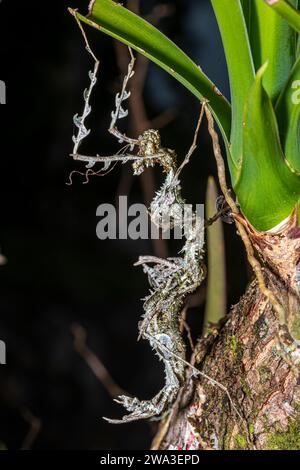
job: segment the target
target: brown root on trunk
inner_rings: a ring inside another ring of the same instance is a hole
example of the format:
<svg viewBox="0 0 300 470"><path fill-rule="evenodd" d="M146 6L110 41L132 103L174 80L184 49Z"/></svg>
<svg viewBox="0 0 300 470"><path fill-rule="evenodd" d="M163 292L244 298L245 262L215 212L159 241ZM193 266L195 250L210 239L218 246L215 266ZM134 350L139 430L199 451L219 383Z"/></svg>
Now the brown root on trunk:
<svg viewBox="0 0 300 470"><path fill-rule="evenodd" d="M199 341L195 358L195 366L223 387L214 384L202 376L193 377L187 370L187 382L169 417L163 421L153 447L163 449L253 449L300 449L300 289L299 285L300 257L300 231L297 227L295 213L286 225L277 233L259 233L247 226L249 236L261 259L266 283L284 308L286 318L279 318L269 302L260 290L257 281L253 281L248 287L246 293L218 327L213 328L207 336Z"/></svg>

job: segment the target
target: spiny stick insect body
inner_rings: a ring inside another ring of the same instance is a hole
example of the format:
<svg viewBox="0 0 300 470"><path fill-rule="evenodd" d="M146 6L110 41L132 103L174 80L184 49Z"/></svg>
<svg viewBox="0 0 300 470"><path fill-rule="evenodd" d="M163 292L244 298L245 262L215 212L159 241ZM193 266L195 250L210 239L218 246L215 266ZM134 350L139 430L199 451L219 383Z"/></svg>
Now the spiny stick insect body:
<svg viewBox="0 0 300 470"><path fill-rule="evenodd" d="M186 296L194 291L201 283L205 277L206 271L203 261L204 247L204 222L196 212L191 211L189 216L184 222L184 235L186 240L179 256L175 258L162 259L154 257L141 257L135 265L142 265L149 279L150 291L144 302L144 314L139 326L139 336L147 339L160 360L164 362L165 374L165 386L153 399L145 401L121 395L116 401L124 406L129 413L120 420L105 419L112 423L121 423L159 416L168 411L175 400L181 387L184 383L186 366L190 367L195 375L201 374L214 385L219 386L227 395L231 404L231 399L226 388L189 364L186 360L186 349L179 325L181 312ZM74 122L79 132L73 137L74 147L71 157L86 163L87 172L97 163L105 164L99 172L107 172L112 163L132 161L134 174L139 175L148 167L159 163L166 175L165 181L153 200L150 209L151 218L157 226L166 229L178 227L182 228L182 218L185 201L182 197L179 176L183 168L188 162L196 146L196 142L206 103L202 107L192 146L188 154L178 169L175 151L161 147L159 131L151 129L146 131L137 139L130 138L119 131L116 124L118 120L127 116L129 112L123 108L125 102L130 96L127 85L134 72L135 58L129 48L131 58L128 68L128 72L124 79L121 92L116 95L116 107L112 114L111 124L109 130L120 142L127 145L117 155L107 156L87 156L77 153L82 141L89 133L85 126L85 120L91 110L89 102L96 79L99 63L90 48L81 25L73 12L85 39L86 48L95 60L95 70L89 73L91 83L89 89L84 92L85 107L81 117L75 116Z"/></svg>

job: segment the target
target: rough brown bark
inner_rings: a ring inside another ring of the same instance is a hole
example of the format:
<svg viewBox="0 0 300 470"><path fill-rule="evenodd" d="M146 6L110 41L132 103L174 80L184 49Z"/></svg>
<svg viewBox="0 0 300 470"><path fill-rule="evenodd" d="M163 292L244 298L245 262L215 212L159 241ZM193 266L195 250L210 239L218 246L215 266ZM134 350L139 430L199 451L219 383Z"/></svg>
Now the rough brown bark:
<svg viewBox="0 0 300 470"><path fill-rule="evenodd" d="M167 422L162 423L161 428L154 445L164 449L300 449L300 293L299 282L300 260L300 230L297 226L295 213L285 227L276 234L258 233L247 225L248 232L264 266L264 273L268 286L276 295L286 313L284 318L279 318L255 281L249 285L245 294L238 304L234 306L224 321L199 342L195 359L197 368L226 388L230 396L219 386L214 385L202 376L193 378L188 371L187 382Z"/></svg>

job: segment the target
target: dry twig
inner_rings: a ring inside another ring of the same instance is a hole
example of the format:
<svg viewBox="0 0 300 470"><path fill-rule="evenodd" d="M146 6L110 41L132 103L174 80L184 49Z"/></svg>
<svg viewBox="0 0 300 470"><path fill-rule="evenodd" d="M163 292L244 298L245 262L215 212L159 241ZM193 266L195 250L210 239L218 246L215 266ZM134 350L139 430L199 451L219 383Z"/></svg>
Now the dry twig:
<svg viewBox="0 0 300 470"><path fill-rule="evenodd" d="M79 355L83 358L94 374L108 392L110 396L114 398L125 393L123 389L117 385L111 376L106 368L100 360L89 348L86 343L87 337L87 332L81 325L76 324L72 326L71 330L74 337L74 348Z"/></svg>
<svg viewBox="0 0 300 470"><path fill-rule="evenodd" d="M21 450L30 450L32 447L37 438L37 437L40 432L42 425L41 420L32 414L32 412L26 408L24 408L21 413L23 418L29 425L29 430L25 437L23 442L21 446Z"/></svg>
<svg viewBox="0 0 300 470"><path fill-rule="evenodd" d="M274 294L266 285L261 265L255 256L253 246L245 228L241 222L241 218L239 215L239 210L236 203L232 197L230 191L227 186L225 171L225 166L220 147L218 135L214 127L214 121L211 113L208 108L207 103L205 103L205 111L208 123L208 129L212 140L214 153L217 165L218 176L221 188L227 203L231 210L235 220L238 231L245 246L248 260L256 276L260 290L268 299L277 313L280 321L284 323L285 314L284 309Z"/></svg>

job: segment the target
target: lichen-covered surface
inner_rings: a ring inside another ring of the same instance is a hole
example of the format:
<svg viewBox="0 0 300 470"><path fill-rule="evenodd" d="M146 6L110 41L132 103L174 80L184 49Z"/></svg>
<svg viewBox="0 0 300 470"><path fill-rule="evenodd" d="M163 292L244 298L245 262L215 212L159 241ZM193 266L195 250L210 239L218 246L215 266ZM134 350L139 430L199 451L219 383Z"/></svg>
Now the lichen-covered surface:
<svg viewBox="0 0 300 470"><path fill-rule="evenodd" d="M300 349L289 329L290 321L282 325L255 281L249 285L246 293L237 305L233 307L226 320L207 337L200 342L196 362L198 368L227 389L230 399L222 388L201 377L194 378L194 394L188 404L183 406L171 423L160 448L196 449L300 449ZM288 258L286 257L284 280L276 269L264 270L268 283L286 309L292 304L294 314L299 315L299 292L295 291L294 278L300 255L298 237L294 238L285 237L286 247L281 237L273 240L278 245L274 249L277 258L279 240L281 250L288 252L292 243L294 256L290 258L292 265L288 266ZM273 252L269 245L268 255ZM289 266L290 273L286 272Z"/></svg>

